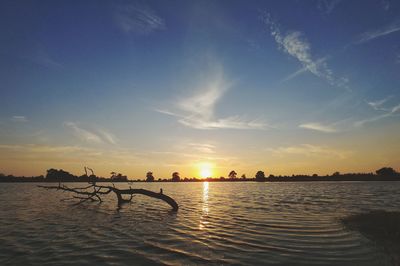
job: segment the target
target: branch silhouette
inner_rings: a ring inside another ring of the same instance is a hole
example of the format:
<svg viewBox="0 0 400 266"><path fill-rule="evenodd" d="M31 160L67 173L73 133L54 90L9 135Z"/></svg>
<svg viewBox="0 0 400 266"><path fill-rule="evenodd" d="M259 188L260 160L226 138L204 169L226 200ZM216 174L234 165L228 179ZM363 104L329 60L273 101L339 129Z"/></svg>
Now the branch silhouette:
<svg viewBox="0 0 400 266"><path fill-rule="evenodd" d="M82 187L75 187L75 188L66 186L63 184L59 183L58 186L44 186L40 185L37 187L43 188L49 190L53 189L57 190L66 191L74 193L73 197L65 200L74 199L80 200L74 205L78 205L88 201L95 202L101 202L103 201L101 197L112 192L117 196L118 204L119 208L123 203L131 202L134 194L139 194L162 200L167 203L172 207L173 211L176 211L180 208L174 199L162 193L162 189L159 193L148 190L142 189L134 189L130 187L129 189L119 189L114 186L106 186L98 185L94 182L88 186ZM122 195L129 195L129 199L125 199Z"/></svg>

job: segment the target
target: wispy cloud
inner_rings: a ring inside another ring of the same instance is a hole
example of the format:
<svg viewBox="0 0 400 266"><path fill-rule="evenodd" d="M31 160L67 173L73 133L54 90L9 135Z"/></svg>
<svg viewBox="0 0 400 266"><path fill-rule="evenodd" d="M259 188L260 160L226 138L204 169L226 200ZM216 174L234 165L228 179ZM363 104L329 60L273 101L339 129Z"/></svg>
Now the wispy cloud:
<svg viewBox="0 0 400 266"><path fill-rule="evenodd" d="M181 115L175 113L168 110L161 109L157 108L155 108L154 111L167 115L178 117ZM182 115L181 117L183 117Z"/></svg>
<svg viewBox="0 0 400 266"><path fill-rule="evenodd" d="M99 129L97 130L98 132L102 137L105 141L111 144L117 144L118 140L116 136L109 132L104 130L105 129Z"/></svg>
<svg viewBox="0 0 400 266"><path fill-rule="evenodd" d="M203 120L195 118L189 117L185 117L184 119L180 119L179 122L184 125L190 127L197 129L266 129L268 125L265 123L257 121L258 120L247 121L239 116L233 116L223 119L219 119L212 121Z"/></svg>
<svg viewBox="0 0 400 266"><path fill-rule="evenodd" d="M384 99L376 102L372 102L373 104L372 106L369 102L368 104L376 110L379 111L384 111L384 113L365 119L357 121L353 124L358 127L362 126L368 123L377 121L386 118L390 117L399 116L400 114L400 104L398 104L390 108L381 108L381 106L385 103L387 98Z"/></svg>
<svg viewBox="0 0 400 266"><path fill-rule="evenodd" d="M229 156L214 156L215 152L214 151L210 152L206 152L196 153L191 151L189 152L182 152L182 150L187 150L185 149L189 146L182 146L179 151L152 151L149 153L163 156L167 155L172 158L179 158L179 160L188 159L188 158L194 161L225 161L238 160L238 158L237 157Z"/></svg>
<svg viewBox="0 0 400 266"><path fill-rule="evenodd" d="M222 68L218 66L215 73L214 77L206 84L206 87L199 90L193 95L186 98L182 99L178 102L178 107L182 110L190 114L190 119L185 118L182 120L195 120L208 121L212 119L213 117L215 106L220 99L226 91L230 88L231 84L225 80L224 75Z"/></svg>
<svg viewBox="0 0 400 266"><path fill-rule="evenodd" d="M51 146L47 145L27 144L16 145L4 144L0 144L0 149L12 151L22 151L27 152L44 153L57 152L68 153L72 153L82 151L90 151L91 149L81 147L73 146Z"/></svg>
<svg viewBox="0 0 400 266"><path fill-rule="evenodd" d="M88 163L95 165L99 168L103 168L105 164L111 167L136 164L141 165L152 162L143 155L132 150L119 148L110 149L108 148L92 148L79 146L57 145L23 144L0 144L0 161L5 161L9 162L13 161L22 162L28 161L31 165L33 162L46 163L51 162L50 166L55 167L68 164L74 167Z"/></svg>
<svg viewBox="0 0 400 266"><path fill-rule="evenodd" d="M83 141L91 143L103 143L103 141L100 136L94 133L80 127L77 124L73 122L65 122L64 125L65 126L73 130L73 134L78 138Z"/></svg>
<svg viewBox="0 0 400 266"><path fill-rule="evenodd" d="M322 11L327 14L330 14L341 1L342 0L319 0L318 3L317 7Z"/></svg>
<svg viewBox="0 0 400 266"><path fill-rule="evenodd" d="M384 104L394 96L389 96L385 98L380 100L367 102L365 102L375 110L380 111L389 111L389 109L383 107Z"/></svg>
<svg viewBox="0 0 400 266"><path fill-rule="evenodd" d="M356 39L355 43L358 44L364 43L393 33L400 31L400 22L398 21L396 22L385 26L378 29L371 30L363 33L357 36Z"/></svg>
<svg viewBox="0 0 400 266"><path fill-rule="evenodd" d="M354 126L359 127L371 122L374 122L380 120L384 118L390 117L391 115L390 113L386 113L384 114L375 116L365 119L357 121L354 124Z"/></svg>
<svg viewBox="0 0 400 266"><path fill-rule="evenodd" d="M311 45L305 37L303 33L299 31L290 31L287 33L283 34L279 25L271 18L270 14L267 13L262 15L261 19L269 28L271 36L273 37L278 45L279 49L297 59L302 64L303 68L288 76L283 80L289 80L299 75L308 71L316 76L325 80L331 85L348 89L348 79L336 78L326 62L327 57L321 58L317 60L314 59L311 52Z"/></svg>
<svg viewBox="0 0 400 266"><path fill-rule="evenodd" d="M399 104L395 106L391 109L391 113L394 114L400 114L399 110L400 112L400 104Z"/></svg>
<svg viewBox="0 0 400 266"><path fill-rule="evenodd" d="M302 74L303 74L310 70L309 69L307 66L303 66L303 67L291 74L286 77L281 81L284 82L285 82L290 80ZM325 62L327 59L327 57L323 57L315 61L316 67L321 67L321 64L325 63Z"/></svg>
<svg viewBox="0 0 400 266"><path fill-rule="evenodd" d="M351 116L342 120L337 121L333 123L327 124L322 123L318 122L313 122L301 124L298 127L302 128L318 131L326 133L331 133L347 131L364 125L373 122L390 117L400 116L400 104L395 105L391 104L391 100L395 97L391 95L381 99L373 101L363 101L370 107L375 111L375 115L365 118L360 120L360 117Z"/></svg>
<svg viewBox="0 0 400 266"><path fill-rule="evenodd" d="M310 157L335 157L339 159L347 159L352 152L350 151L340 150L325 146L321 146L308 144L301 144L299 145L292 146L273 148L267 149L268 151L277 156L286 156L289 154L294 155L298 155Z"/></svg>
<svg viewBox="0 0 400 266"><path fill-rule="evenodd" d="M337 129L331 125L324 125L320 123L314 122L316 123L307 123L299 125L300 128L303 128L318 131L326 133L332 133L337 132Z"/></svg>
<svg viewBox="0 0 400 266"><path fill-rule="evenodd" d="M11 120L15 122L27 122L28 120L26 116L25 116L15 115L17 116L12 116Z"/></svg>
<svg viewBox="0 0 400 266"><path fill-rule="evenodd" d="M74 136L81 140L85 142L97 144L103 143L116 144L117 142L117 138L112 134L104 130L100 129L93 131L86 129L83 128L76 123L72 122L65 122L64 125L65 126L71 129Z"/></svg>
<svg viewBox="0 0 400 266"><path fill-rule="evenodd" d="M222 67L218 65L213 67L212 73L207 78L207 83L202 86L198 89L190 96L178 99L175 104L176 111L171 111L163 109L155 109L155 111L165 114L173 116L178 118L178 122L186 126L197 129L265 129L268 125L258 119L249 120L242 116L236 115L223 118L216 118L215 111L215 107L222 97L229 89L233 83L226 81L224 76Z"/></svg>
<svg viewBox="0 0 400 266"><path fill-rule="evenodd" d="M189 143L188 146L201 153L212 154L216 153L215 152L215 145L210 144L206 143Z"/></svg>
<svg viewBox="0 0 400 266"><path fill-rule="evenodd" d="M115 18L116 22L120 29L126 33L130 33L139 34L145 35L155 31L165 29L165 22L161 17L156 14L156 12L149 7L144 5L132 4L133 5L121 6L118 7L115 13Z"/></svg>

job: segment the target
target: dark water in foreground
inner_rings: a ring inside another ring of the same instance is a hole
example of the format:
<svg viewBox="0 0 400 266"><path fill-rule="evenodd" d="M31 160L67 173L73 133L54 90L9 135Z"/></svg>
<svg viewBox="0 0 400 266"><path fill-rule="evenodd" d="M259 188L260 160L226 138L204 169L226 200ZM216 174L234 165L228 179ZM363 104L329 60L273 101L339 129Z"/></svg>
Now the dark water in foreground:
<svg viewBox="0 0 400 266"><path fill-rule="evenodd" d="M40 189L34 184L0 184L0 265L142 265L153 264L186 265L212 264L217 265L233 264L252 265L280 264L301 265L389 265L390 259L373 243L356 232L352 232L343 227L339 219L349 214L378 209L400 211L400 182L350 182L264 183L245 183L135 183L131 186L159 191L161 186L165 193L175 198L181 207L177 213L170 212L170 207L164 203L144 196L136 196L134 203L117 210L114 195L109 196L104 203L72 206L67 202L60 202L60 199L68 197L68 193ZM116 184L121 187L128 184Z"/></svg>

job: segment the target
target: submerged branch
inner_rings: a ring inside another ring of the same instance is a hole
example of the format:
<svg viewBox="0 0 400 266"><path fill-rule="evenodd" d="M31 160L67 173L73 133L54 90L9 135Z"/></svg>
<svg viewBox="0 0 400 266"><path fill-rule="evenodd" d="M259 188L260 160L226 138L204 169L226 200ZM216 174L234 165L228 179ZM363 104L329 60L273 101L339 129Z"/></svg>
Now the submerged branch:
<svg viewBox="0 0 400 266"><path fill-rule="evenodd" d="M162 189L159 193L148 190L142 189L134 189L130 187L129 189L119 189L114 186L107 186L97 185L96 183L92 183L88 186L80 188L71 188L59 183L58 186L45 186L39 185L38 187L50 190L51 189L60 190L64 192L66 191L71 192L76 194L72 198L81 200L75 204L80 204L89 201L93 201L102 202L101 196L113 192L116 194L118 202L118 206L120 206L124 203L131 202L134 194L139 194L162 200L170 205L174 211L177 211L179 207L175 200L168 196L162 193ZM122 195L130 195L129 199L124 199ZM88 190L93 189L93 192Z"/></svg>

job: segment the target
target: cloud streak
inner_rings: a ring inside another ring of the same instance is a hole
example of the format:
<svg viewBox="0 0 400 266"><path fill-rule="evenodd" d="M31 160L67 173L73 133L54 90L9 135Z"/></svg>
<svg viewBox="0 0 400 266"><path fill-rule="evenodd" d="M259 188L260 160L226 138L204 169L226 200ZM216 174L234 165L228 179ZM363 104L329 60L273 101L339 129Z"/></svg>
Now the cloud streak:
<svg viewBox="0 0 400 266"><path fill-rule="evenodd" d="M141 165L146 161L147 163L152 162L148 159L144 158L144 156L132 150L119 148L115 149L103 148L91 148L79 146L73 146L61 145L57 146L33 144L20 144L14 145L0 144L0 161L13 162L29 162L29 164L36 163L51 163L49 166L71 164L74 168L74 166L82 164L82 162L97 166L99 168L103 168L104 165L113 166L130 165L137 164Z"/></svg>
<svg viewBox="0 0 400 266"><path fill-rule="evenodd" d="M381 106L385 103L387 98L384 99L376 102L372 102L373 104L368 103L371 107L378 111L384 111L384 113L379 115L374 116L363 120L357 121L354 124L354 126L359 127L364 125L368 123L374 122L382 119L390 117L399 116L400 114L400 104L398 104L390 108L381 108ZM378 109L376 109L377 107L378 105Z"/></svg>
<svg viewBox="0 0 400 266"><path fill-rule="evenodd" d="M384 36L400 31L400 22L396 22L378 29L371 30L363 33L358 36L357 37L355 42L356 44L360 44L365 43Z"/></svg>
<svg viewBox="0 0 400 266"><path fill-rule="evenodd" d="M25 152L44 153L72 153L84 151L86 152L91 150L87 148L80 147L74 146L50 146L46 145L28 144L16 145L0 144L0 149L11 151L21 151Z"/></svg>
<svg viewBox="0 0 400 266"><path fill-rule="evenodd" d="M207 83L200 87L200 89L195 90L192 95L179 99L175 104L176 111L171 111L163 109L155 109L157 112L168 115L173 116L178 118L178 122L182 125L196 129L264 129L268 127L268 125L258 119L249 120L242 116L236 115L223 118L217 118L215 112L216 106L224 94L229 90L232 85L232 82L227 82L224 76L222 66L215 66L212 72L213 74L206 78Z"/></svg>
<svg viewBox="0 0 400 266"><path fill-rule="evenodd" d="M214 76L206 86L198 91L193 95L186 98L182 99L178 102L178 106L181 110L190 114L189 118L188 116L181 120L187 122L196 120L201 121L209 121L213 118L214 112L215 107L217 103L228 89L232 85L225 81L223 71L219 66Z"/></svg>
<svg viewBox="0 0 400 266"><path fill-rule="evenodd" d="M72 130L73 135L82 141L89 143L96 144L100 144L104 143L115 144L117 143L117 138L112 134L104 130L97 130L97 132L95 132L85 129L81 127L76 123L72 122L66 122L65 121L64 126Z"/></svg>
<svg viewBox="0 0 400 266"><path fill-rule="evenodd" d="M205 154L212 154L216 153L215 150L216 149L215 145L210 144L206 143L188 143L187 147L191 148L198 152Z"/></svg>
<svg viewBox="0 0 400 266"><path fill-rule="evenodd" d="M158 16L154 10L147 6L131 5L126 6L119 6L116 11L115 15L115 19L117 24L121 30L128 34L134 33L132 34L146 35L156 31L165 29L165 23L163 19L159 16Z"/></svg>
<svg viewBox="0 0 400 266"><path fill-rule="evenodd" d="M307 123L299 125L300 129L301 128L318 131L326 133L332 133L337 132L337 129L330 125L324 125L320 123L314 122L316 123Z"/></svg>
<svg viewBox="0 0 400 266"><path fill-rule="evenodd" d="M295 78L296 77L305 73L310 70L309 69L307 66L303 66L302 68L289 75L282 80L282 82L285 82ZM316 67L321 67L321 64L326 63L324 62L328 59L325 57L323 58L321 58L315 61Z"/></svg>
<svg viewBox="0 0 400 266"><path fill-rule="evenodd" d="M376 114L372 116L360 120L360 118L351 117L329 124L325 124L317 122L304 123L299 125L299 128L303 128L322 132L327 133L331 133L340 132L355 128L360 127L368 123L375 122L386 118L400 116L400 104L389 106L389 101L395 96L391 95L382 99L374 101L365 101L366 104L376 112Z"/></svg>
<svg viewBox="0 0 400 266"><path fill-rule="evenodd" d="M20 122L24 123L22 122L27 122L28 120L26 116L15 115L17 116L12 116L11 120L15 122Z"/></svg>
<svg viewBox="0 0 400 266"><path fill-rule="evenodd" d="M380 100L376 101L367 102L367 104L373 108L374 110L381 111L388 111L391 109L384 108L383 105L394 96L389 96L385 98Z"/></svg>
<svg viewBox="0 0 400 266"><path fill-rule="evenodd" d="M118 138L117 140L116 136L111 133L106 131L102 129L100 129L99 128L98 133L101 135L102 139L109 143L114 145L117 144Z"/></svg>
<svg viewBox="0 0 400 266"><path fill-rule="evenodd" d="M318 5L317 7L325 13L328 14L330 14L341 1L342 0L320 0L318 1Z"/></svg>
<svg viewBox="0 0 400 266"><path fill-rule="evenodd" d="M268 151L277 156L296 155L311 157L335 157L339 159L344 159L348 158L351 153L350 151L339 150L324 146L320 146L308 144L301 144L299 145L291 146L268 149Z"/></svg>
<svg viewBox="0 0 400 266"><path fill-rule="evenodd" d="M315 60L312 55L311 50L311 45L305 37L303 33L299 31L290 31L287 33L283 34L280 27L271 17L269 13L262 15L261 19L269 29L271 35L277 44L279 49L297 59L302 64L303 68L290 75L283 80L286 81L308 71L314 75L327 81L331 85L348 89L348 80L344 78L336 78L326 62L327 57L322 58Z"/></svg>

